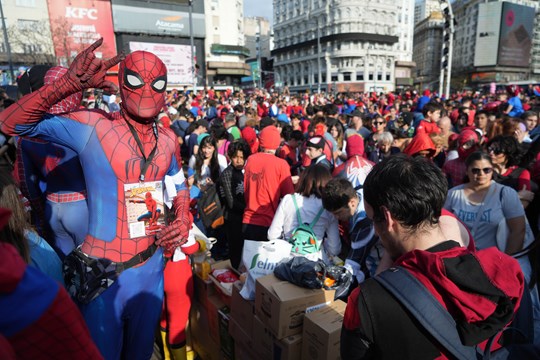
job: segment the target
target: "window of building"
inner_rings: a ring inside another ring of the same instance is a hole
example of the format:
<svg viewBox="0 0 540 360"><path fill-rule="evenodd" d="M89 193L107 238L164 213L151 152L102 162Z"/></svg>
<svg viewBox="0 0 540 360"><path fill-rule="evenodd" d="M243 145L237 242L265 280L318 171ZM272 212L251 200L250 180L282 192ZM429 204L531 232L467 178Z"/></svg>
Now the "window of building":
<svg viewBox="0 0 540 360"><path fill-rule="evenodd" d="M27 7L36 7L35 0L15 0L16 6Z"/></svg>
<svg viewBox="0 0 540 360"><path fill-rule="evenodd" d="M368 77L369 80L372 81L374 77L373 71L372 73L370 70Z"/></svg>
<svg viewBox="0 0 540 360"><path fill-rule="evenodd" d="M38 21L36 20L32 20L18 19L17 22L17 28L21 30L31 30L36 29L38 25Z"/></svg>
<svg viewBox="0 0 540 360"><path fill-rule="evenodd" d="M351 73L344 73L343 76L343 80L346 81L351 81Z"/></svg>
<svg viewBox="0 0 540 360"><path fill-rule="evenodd" d="M379 72L377 74L377 80L380 81L382 80L382 74L383 73Z"/></svg>
<svg viewBox="0 0 540 360"><path fill-rule="evenodd" d="M338 76L336 75L332 75L331 77L331 81L333 82L337 82L338 80Z"/></svg>
<svg viewBox="0 0 540 360"><path fill-rule="evenodd" d="M356 75L356 80L359 81L363 81L364 79L364 74L362 70L361 72L357 72Z"/></svg>
<svg viewBox="0 0 540 360"><path fill-rule="evenodd" d="M386 81L390 81L391 79L390 73L389 75L387 72L386 77Z"/></svg>

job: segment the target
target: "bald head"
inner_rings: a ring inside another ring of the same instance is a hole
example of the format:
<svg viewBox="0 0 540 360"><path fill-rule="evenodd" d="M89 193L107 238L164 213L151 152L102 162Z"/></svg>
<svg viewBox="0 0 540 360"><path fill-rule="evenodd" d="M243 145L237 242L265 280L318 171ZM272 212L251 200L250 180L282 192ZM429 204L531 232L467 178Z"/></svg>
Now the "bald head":
<svg viewBox="0 0 540 360"><path fill-rule="evenodd" d="M450 118L447 116L443 116L445 117L441 117L437 123L438 126L441 130L441 135L444 136L448 136L451 134L452 130L452 124Z"/></svg>

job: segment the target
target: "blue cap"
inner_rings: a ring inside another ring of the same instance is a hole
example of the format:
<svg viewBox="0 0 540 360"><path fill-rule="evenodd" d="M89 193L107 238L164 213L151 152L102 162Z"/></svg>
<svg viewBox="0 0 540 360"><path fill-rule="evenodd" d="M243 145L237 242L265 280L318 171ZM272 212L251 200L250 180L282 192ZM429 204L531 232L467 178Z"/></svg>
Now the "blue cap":
<svg viewBox="0 0 540 360"><path fill-rule="evenodd" d="M286 114L282 113L283 114L278 114L277 117L277 121L287 123L287 124L290 123L288 116Z"/></svg>
<svg viewBox="0 0 540 360"><path fill-rule="evenodd" d="M195 172L192 168L188 167L187 172L187 176L188 178L194 176Z"/></svg>

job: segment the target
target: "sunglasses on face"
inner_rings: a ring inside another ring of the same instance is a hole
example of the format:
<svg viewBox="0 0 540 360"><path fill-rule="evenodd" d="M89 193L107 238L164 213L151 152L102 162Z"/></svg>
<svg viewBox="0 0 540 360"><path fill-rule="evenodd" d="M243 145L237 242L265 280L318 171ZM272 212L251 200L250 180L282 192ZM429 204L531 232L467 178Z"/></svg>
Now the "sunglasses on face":
<svg viewBox="0 0 540 360"><path fill-rule="evenodd" d="M488 147L488 153L489 153L493 152L495 155L499 155L504 153L500 148L496 147L491 146L493 147Z"/></svg>
<svg viewBox="0 0 540 360"><path fill-rule="evenodd" d="M472 168L471 171L474 175L480 175L481 171L482 172L487 175L493 172L493 168L489 167L486 168Z"/></svg>
<svg viewBox="0 0 540 360"><path fill-rule="evenodd" d="M378 125L382 125L386 123L381 121L380 121L379 122L375 122L372 124Z"/></svg>

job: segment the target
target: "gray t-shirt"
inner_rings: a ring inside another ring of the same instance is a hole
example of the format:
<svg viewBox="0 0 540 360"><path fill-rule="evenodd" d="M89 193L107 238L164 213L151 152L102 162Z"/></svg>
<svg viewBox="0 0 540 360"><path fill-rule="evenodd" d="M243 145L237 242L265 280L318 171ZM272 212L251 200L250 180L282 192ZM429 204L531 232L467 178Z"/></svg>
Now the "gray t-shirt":
<svg viewBox="0 0 540 360"><path fill-rule="evenodd" d="M514 189L497 183L493 181L484 200L484 205L482 209L482 204L473 204L468 201L464 194L464 185L460 185L450 189L445 203L444 208L455 214L467 227L472 233L475 224L478 211L481 209L482 213L475 232L472 234L475 244L478 249L483 249L497 245L496 236L499 222L503 219L513 219L524 215L524 210L517 193Z"/></svg>

